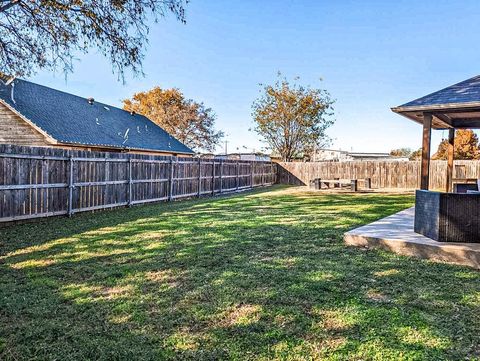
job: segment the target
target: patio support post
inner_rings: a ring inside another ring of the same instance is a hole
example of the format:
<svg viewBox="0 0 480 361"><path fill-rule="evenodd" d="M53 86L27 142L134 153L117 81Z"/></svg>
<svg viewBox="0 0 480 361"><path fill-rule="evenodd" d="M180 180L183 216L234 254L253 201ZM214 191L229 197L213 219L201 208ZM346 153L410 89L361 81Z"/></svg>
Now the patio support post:
<svg viewBox="0 0 480 361"><path fill-rule="evenodd" d="M424 190L428 190L429 186L429 171L430 155L431 135L432 119L432 115L428 113L423 113L423 129L422 148L421 171L421 180L420 189Z"/></svg>
<svg viewBox="0 0 480 361"><path fill-rule="evenodd" d="M453 190L453 174L454 152L454 146L455 128L450 128L449 131L448 142L447 163L447 177L446 192L452 192Z"/></svg>

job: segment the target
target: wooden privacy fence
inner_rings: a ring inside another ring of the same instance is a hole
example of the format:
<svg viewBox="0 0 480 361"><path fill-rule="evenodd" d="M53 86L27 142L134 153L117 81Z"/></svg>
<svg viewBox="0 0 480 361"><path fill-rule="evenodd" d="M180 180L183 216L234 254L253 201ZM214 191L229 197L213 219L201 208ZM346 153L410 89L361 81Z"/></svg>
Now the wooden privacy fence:
<svg viewBox="0 0 480 361"><path fill-rule="evenodd" d="M312 162L308 163L292 162L287 162L279 163L277 179L278 183L298 185L309 185L311 180L316 178L331 179L339 178L342 179L360 179L371 178L371 184L373 188L386 188L415 189L419 187L420 183L420 162L414 161L352 161L350 162ZM462 160L458 160L454 162L453 179L480 178L480 161ZM429 185L430 189L446 190L446 172L447 166L446 161L430 161L430 181Z"/></svg>
<svg viewBox="0 0 480 361"><path fill-rule="evenodd" d="M78 212L161 201L171 201L176 199L218 194L274 184L276 180L276 165L270 162L243 161L210 159L99 152L0 145L0 222L67 214L71 215Z"/></svg>

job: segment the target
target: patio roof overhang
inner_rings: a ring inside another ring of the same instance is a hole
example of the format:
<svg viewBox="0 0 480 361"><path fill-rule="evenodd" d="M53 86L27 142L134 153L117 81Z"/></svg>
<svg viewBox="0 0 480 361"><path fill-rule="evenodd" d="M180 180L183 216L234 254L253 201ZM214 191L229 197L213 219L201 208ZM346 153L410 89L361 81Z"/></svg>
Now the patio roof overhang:
<svg viewBox="0 0 480 361"><path fill-rule="evenodd" d="M391 109L394 112L423 125L422 146L421 181L420 188L428 191L429 183L429 171L431 136L431 129L449 129L447 164L447 182L446 191L451 193L453 186L453 171L454 143L455 129L476 129L480 128L480 76L476 76L438 91Z"/></svg>
<svg viewBox="0 0 480 361"><path fill-rule="evenodd" d="M432 129L451 129L449 128L461 129L467 128L472 129L476 129L480 128L480 102L472 102L470 103L456 103L438 104L427 106L402 106L391 108L392 111L418 123L423 124L425 113L432 115Z"/></svg>

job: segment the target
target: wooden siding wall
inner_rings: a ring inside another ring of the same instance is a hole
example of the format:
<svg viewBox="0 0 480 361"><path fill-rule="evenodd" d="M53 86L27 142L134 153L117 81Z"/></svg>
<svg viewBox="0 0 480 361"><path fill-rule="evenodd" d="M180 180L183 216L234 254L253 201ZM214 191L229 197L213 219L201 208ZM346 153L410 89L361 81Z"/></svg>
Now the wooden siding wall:
<svg viewBox="0 0 480 361"><path fill-rule="evenodd" d="M0 103L0 143L6 143L18 145L45 146L49 145L44 136L39 132L33 128L16 114L9 109L4 105Z"/></svg>
<svg viewBox="0 0 480 361"><path fill-rule="evenodd" d="M371 178L373 188L386 188L415 189L419 187L420 183L420 162L410 161L401 162L399 161L354 161L350 162L317 162L303 163L297 162L279 163L278 174L278 183L298 185L309 185L311 180L317 178L321 178L331 180L338 178L347 180L354 179L361 180L367 178ZM445 190L446 186L447 161L430 161L430 178L429 189ZM480 161L466 161L456 160L454 164L453 179L480 178Z"/></svg>
<svg viewBox="0 0 480 361"><path fill-rule="evenodd" d="M270 185L276 182L276 164L269 162L219 160L117 153L33 147L23 147L12 145L0 145L0 222L75 213L79 212L160 201L169 201L182 198L197 197L237 191L254 187Z"/></svg>

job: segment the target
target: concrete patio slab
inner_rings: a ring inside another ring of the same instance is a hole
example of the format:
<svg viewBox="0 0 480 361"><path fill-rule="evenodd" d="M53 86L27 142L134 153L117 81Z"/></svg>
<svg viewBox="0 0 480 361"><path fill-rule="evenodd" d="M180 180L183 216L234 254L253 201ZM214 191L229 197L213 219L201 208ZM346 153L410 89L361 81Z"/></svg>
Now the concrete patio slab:
<svg viewBox="0 0 480 361"><path fill-rule="evenodd" d="M393 215L345 233L344 240L347 245L388 250L398 254L468 266L478 269L480 269L480 243L452 243L438 242L419 234L413 232L414 218L414 206Z"/></svg>

